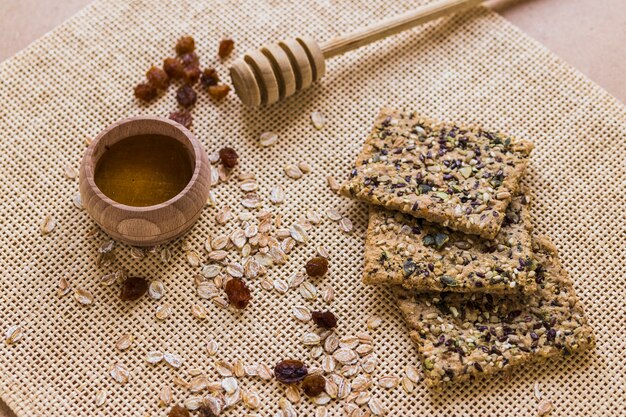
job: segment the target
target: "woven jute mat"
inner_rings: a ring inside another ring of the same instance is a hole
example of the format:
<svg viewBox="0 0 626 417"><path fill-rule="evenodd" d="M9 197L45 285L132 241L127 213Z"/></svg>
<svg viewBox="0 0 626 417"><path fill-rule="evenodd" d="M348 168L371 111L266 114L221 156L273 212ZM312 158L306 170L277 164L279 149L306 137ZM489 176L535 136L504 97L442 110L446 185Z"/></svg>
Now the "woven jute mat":
<svg viewBox="0 0 626 417"><path fill-rule="evenodd" d="M97 248L108 238L101 232L91 237L94 222L71 202L79 183L64 176L63 163L78 166L87 139L118 119L139 114L166 115L176 108L173 89L150 106L137 105L131 90L150 66L173 54L173 43L182 34L194 34L203 66L217 65L226 80L226 67L213 59L220 38L231 35L236 41L236 54L293 35L310 35L322 40L415 7L419 2L376 1L197 1L189 2L100 0L0 67L0 322L3 334L12 325L22 325L24 336L16 345L0 344L0 395L19 416L164 416L156 397L162 386L172 386L175 401L181 403L193 394L173 383L175 374L189 380L189 370L199 368L212 380L219 380L212 363L217 359L272 366L279 360L291 356L319 366L300 338L314 326L296 321L290 312L294 305L331 309L339 318L338 334L343 336L366 330L365 320L372 314L382 317L382 326L370 332L380 363L373 376L401 375L404 367L419 360L388 290L361 285L362 258L368 207L335 195L325 183L327 174L344 179L380 106L414 109L441 120L478 123L535 141L536 146L525 182L534 194L533 219L537 232L553 237L598 337L595 351L517 369L509 375L452 387L442 393L429 392L420 382L413 394L374 387L371 393L390 410L390 415L483 416L536 415L537 404L532 388L537 381L543 395L555 405L554 416L623 416L626 338L624 263L626 259L626 111L620 103L491 11L481 9L435 22L329 61L327 78L320 84L268 109L245 110L234 95L216 105L203 92L194 111L194 132L210 152L229 144L240 153L240 170L256 173L265 205L291 225L308 210L336 209L353 221L356 230L349 235L328 218L310 231L311 242L294 248L287 265L271 269L268 277L286 279L312 257L317 246L325 245L330 253L330 273L314 285L332 285L336 298L329 307L319 298L309 302L295 289L284 294L261 289L258 282L251 283L254 299L243 313L224 309L198 297L192 278L200 270L187 264L182 248L185 242L201 252L205 238L232 231L234 223L219 227L214 220L218 210L228 204L239 213L242 194L235 178L214 188L218 207L208 207L189 235L169 245L174 257L166 264L155 253L135 260L127 246L117 245L115 264L105 268L96 267ZM100 277L119 268L165 282L166 294L159 302L146 297L137 303L121 303L117 288L100 285ZM238 379L242 389L256 388L263 399L258 415L274 415L286 389L277 382L248 377ZM72 286L85 288L95 295L94 306L82 307L71 296L57 297L57 281L66 275ZM152 366L144 361L145 352L156 349L180 354L184 365L177 371L163 363ZM306 160L314 170L296 182L283 175L284 165ZM109 376L110 366L119 361L131 370L130 382L122 386ZM268 192L275 183L285 186L287 202L277 208L269 205ZM260 148L258 134L272 130L281 137L278 145ZM114 342L126 332L137 338L132 348L120 353ZM311 127L310 112L321 111L328 122L320 132ZM189 313L193 303L204 304L210 319L200 322ZM39 225L48 214L58 221L53 233L42 236ZM171 302L174 314L164 321L155 320L156 307ZM294 406L301 415L313 415L315 406L307 399ZM209 358L205 345L212 340L219 341L218 355ZM109 393L103 406L95 408L95 395L100 389ZM340 401L330 401L329 415L342 415ZM244 415L241 403L229 414Z"/></svg>

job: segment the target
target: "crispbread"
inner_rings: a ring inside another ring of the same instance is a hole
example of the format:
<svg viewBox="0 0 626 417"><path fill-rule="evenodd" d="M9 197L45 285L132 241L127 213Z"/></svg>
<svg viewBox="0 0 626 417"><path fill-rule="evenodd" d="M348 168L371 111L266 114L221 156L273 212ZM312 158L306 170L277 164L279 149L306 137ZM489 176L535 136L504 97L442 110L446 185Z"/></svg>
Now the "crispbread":
<svg viewBox="0 0 626 417"><path fill-rule="evenodd" d="M364 283L378 285L401 285L406 288L423 291L483 292L516 294L521 290L528 293L536 290L531 234L532 227L529 212L529 199L526 193L515 197L507 209L502 228L494 240L488 240L472 235L465 234L401 213L378 208L371 208L365 250Z"/></svg>
<svg viewBox="0 0 626 417"><path fill-rule="evenodd" d="M506 370L513 366L561 355L567 356L574 352L594 346L595 338L580 304L575 295L571 279L560 263L555 246L545 238L536 238L533 246L539 265L537 272L538 290L535 295L527 296L504 297L490 294L434 293L418 294L398 287L394 289L399 307L410 330L410 335L422 356L422 364L426 383L433 387L440 387L450 382L458 382Z"/></svg>
<svg viewBox="0 0 626 417"><path fill-rule="evenodd" d="M532 143L499 133L488 132L474 126L459 126L448 123L440 123L413 113L405 113L383 107L350 174L341 188L341 193L373 204L396 210L446 226L452 229L492 239L497 235L512 195L518 192L521 177L527 166Z"/></svg>

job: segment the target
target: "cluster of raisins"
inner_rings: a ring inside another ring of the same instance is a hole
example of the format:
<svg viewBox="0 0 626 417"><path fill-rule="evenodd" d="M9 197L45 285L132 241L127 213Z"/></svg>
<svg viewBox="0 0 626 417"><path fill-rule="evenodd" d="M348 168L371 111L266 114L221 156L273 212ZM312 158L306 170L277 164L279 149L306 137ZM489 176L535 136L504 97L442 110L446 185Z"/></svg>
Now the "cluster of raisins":
<svg viewBox="0 0 626 417"><path fill-rule="evenodd" d="M197 94L193 86L200 81L200 86L205 89L214 100L222 100L229 94L230 86L221 83L216 70L212 67L201 71L199 58L195 51L195 40L190 36L182 36L175 45L176 57L167 57L163 63L163 68L152 66L146 74L147 82L138 84L134 90L135 97L146 102L154 100L158 95L160 91L164 91L169 87L171 80L181 80L183 84L176 90L176 99L182 110L170 113L169 118L190 129L192 122L192 116L188 109L196 104ZM230 39L225 39L220 42L218 54L221 59L227 58L232 52L234 48L234 41Z"/></svg>

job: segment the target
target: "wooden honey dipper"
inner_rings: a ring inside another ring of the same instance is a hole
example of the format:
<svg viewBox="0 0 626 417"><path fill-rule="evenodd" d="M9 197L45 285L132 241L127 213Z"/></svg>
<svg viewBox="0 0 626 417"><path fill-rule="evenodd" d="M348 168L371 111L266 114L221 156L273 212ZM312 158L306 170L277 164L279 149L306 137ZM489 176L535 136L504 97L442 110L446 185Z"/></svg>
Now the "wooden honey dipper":
<svg viewBox="0 0 626 417"><path fill-rule="evenodd" d="M235 61L230 69L230 73L236 93L245 105L251 107L271 104L292 95L297 91L307 88L314 82L320 80L325 74L325 60L440 17L470 8L483 2L485 0L444 0L437 2L338 37L320 44L311 37L300 37L268 45L258 50L250 52Z"/></svg>

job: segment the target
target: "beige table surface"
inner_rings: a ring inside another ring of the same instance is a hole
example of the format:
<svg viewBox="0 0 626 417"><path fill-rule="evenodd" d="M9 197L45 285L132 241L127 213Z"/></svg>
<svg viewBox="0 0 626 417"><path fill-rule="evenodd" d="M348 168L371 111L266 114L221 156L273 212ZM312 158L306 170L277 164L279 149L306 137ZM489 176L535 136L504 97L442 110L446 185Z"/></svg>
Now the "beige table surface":
<svg viewBox="0 0 626 417"><path fill-rule="evenodd" d="M622 0L489 0L489 5L527 33L544 44L551 50L623 102L626 103L626 50L624 46L626 39L626 1ZM91 2L91 0L0 0L0 26L2 33L0 40L0 61L4 61L23 48L70 17ZM14 417L13 413L0 401L0 417Z"/></svg>

